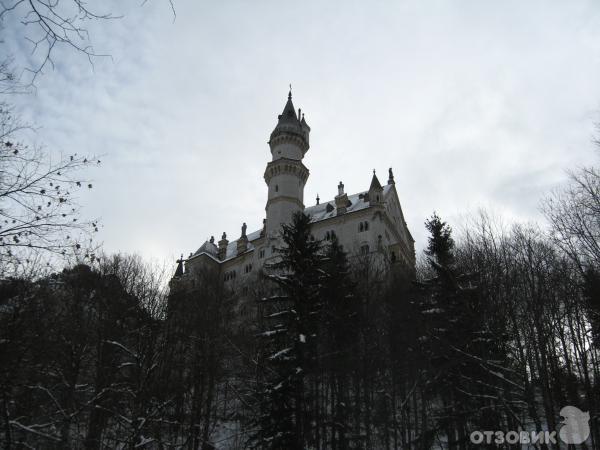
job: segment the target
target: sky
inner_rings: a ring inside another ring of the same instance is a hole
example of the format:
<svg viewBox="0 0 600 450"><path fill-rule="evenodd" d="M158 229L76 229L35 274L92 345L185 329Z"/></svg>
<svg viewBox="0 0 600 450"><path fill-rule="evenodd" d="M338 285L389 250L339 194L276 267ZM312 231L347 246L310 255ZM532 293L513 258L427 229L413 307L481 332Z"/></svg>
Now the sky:
<svg viewBox="0 0 600 450"><path fill-rule="evenodd" d="M540 200L567 180L566 170L599 162L593 142L600 116L600 2L594 1L355 1L174 1L175 17L167 0L101 2L102 7L123 18L88 25L93 50L111 57L88 58L66 48L56 48L54 65L37 78L35 92L12 99L23 116L38 127L31 139L56 153L97 155L103 163L88 174L95 187L80 198L85 216L101 219L99 239L106 252L138 253L147 258L165 260L195 251L209 236L237 238L243 221L251 231L261 228L267 193L263 173L270 156L267 140L286 101L291 82L295 108L301 107L311 128L311 147L303 162L311 171L305 190L305 205L312 205L318 193L322 201L334 198L340 180L349 194L368 189L373 168L383 182L392 166L403 211L418 250L427 242L423 222L434 210L456 228L466 215L484 208L508 221L541 222ZM38 56L23 37L32 32L13 15L4 22L2 50L23 67L34 64Z"/></svg>

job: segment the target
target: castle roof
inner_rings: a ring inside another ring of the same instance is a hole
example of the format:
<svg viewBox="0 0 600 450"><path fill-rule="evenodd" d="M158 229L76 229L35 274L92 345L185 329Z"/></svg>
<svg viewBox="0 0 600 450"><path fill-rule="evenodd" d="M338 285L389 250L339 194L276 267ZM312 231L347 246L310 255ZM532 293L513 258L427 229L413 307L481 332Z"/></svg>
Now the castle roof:
<svg viewBox="0 0 600 450"><path fill-rule="evenodd" d="M311 217L311 223L315 223L332 218L337 216L335 205L335 200L333 200L306 207L303 212ZM206 241L191 257L195 257L201 254L206 254L218 262L223 262L238 256L237 251L237 240L233 240L228 243L225 257L223 261L219 260L217 256L218 252L216 245ZM363 210L371 207L368 197L368 191L364 191L348 196L349 203L346 210L346 214ZM256 248L253 242L262 237L262 229L247 234L248 243L247 248L247 252L252 251ZM387 185L382 188L385 196L393 186Z"/></svg>
<svg viewBox="0 0 600 450"><path fill-rule="evenodd" d="M294 123L298 122L299 118L296 113L294 106L292 102L291 91L288 95L288 99L281 115L279 115L278 120L280 124L284 122L290 122Z"/></svg>

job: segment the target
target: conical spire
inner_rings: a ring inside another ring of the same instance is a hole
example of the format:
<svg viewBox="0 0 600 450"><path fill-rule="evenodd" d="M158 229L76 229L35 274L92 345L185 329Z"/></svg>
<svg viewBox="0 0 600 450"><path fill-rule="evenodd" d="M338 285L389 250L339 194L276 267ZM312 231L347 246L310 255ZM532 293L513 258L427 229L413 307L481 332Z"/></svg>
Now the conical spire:
<svg viewBox="0 0 600 450"><path fill-rule="evenodd" d="M287 101L282 113L278 117L278 122L270 136L269 143L272 151L277 144L282 142L291 137L296 140L296 143L301 149L303 157L309 147L309 137L310 129L305 120L301 120L303 116L300 110L296 111L292 101L291 87L290 89ZM287 155L297 160L299 155ZM301 142L297 142L297 138L300 138ZM283 141L277 139L283 137ZM279 156L281 153L277 153Z"/></svg>
<svg viewBox="0 0 600 450"><path fill-rule="evenodd" d="M375 170L373 170L373 175L371 183L369 190L378 189L382 189L382 187L376 175Z"/></svg>
<svg viewBox="0 0 600 450"><path fill-rule="evenodd" d="M278 118L279 119L279 123L291 121L298 121L298 117L295 110L292 100L292 94L290 89L287 102L282 113Z"/></svg>

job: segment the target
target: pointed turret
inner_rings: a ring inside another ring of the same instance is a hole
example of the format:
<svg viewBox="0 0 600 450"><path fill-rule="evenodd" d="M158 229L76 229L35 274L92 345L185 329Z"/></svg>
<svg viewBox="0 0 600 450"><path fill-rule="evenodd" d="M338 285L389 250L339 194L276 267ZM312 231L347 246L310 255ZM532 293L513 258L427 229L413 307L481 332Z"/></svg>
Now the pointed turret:
<svg viewBox="0 0 600 450"><path fill-rule="evenodd" d="M373 175L369 189L368 193L370 204L378 204L382 202L383 193L383 189L376 175L375 170L373 170Z"/></svg>
<svg viewBox="0 0 600 450"><path fill-rule="evenodd" d="M270 137L269 143L274 161L278 157L284 157L292 159L301 160L309 147L309 138L310 128L304 119L304 115L300 116L301 110L299 109L297 114L292 101L292 95L290 90L287 101L282 113L278 117L278 122ZM275 147L279 147L276 152ZM293 143L293 147L289 145Z"/></svg>
<svg viewBox="0 0 600 450"><path fill-rule="evenodd" d="M292 100L292 94L290 89L288 96L288 99L284 108L283 113L278 116L279 124L283 122L297 122L299 118L296 114L294 106Z"/></svg>
<svg viewBox="0 0 600 450"><path fill-rule="evenodd" d="M268 186L268 198L266 208L266 235L270 236L279 232L283 223L290 223L293 213L304 210L303 197L303 191L309 172L302 162L304 156L309 147L309 138L310 128L304 119L301 110L296 111L292 102L291 89L283 111L278 117L278 122L270 137L269 144L272 156L272 161L268 163L264 175L265 182Z"/></svg>
<svg viewBox="0 0 600 450"><path fill-rule="evenodd" d="M382 187L376 175L375 170L373 170L373 175L371 183L369 190L376 189L382 189Z"/></svg>

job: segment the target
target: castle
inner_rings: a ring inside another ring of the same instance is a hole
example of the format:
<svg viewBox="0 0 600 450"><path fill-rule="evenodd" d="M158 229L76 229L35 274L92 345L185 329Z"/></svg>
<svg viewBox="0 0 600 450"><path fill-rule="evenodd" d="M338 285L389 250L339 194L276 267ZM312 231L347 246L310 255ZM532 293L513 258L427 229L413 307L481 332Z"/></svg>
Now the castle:
<svg viewBox="0 0 600 450"><path fill-rule="evenodd" d="M299 210L311 217L312 238L327 241L335 235L349 257L371 256L391 267L397 267L410 272L414 271L415 262L414 241L406 224L395 185L393 173L390 167L387 184L382 186L374 170L368 190L350 195L345 192L343 182L339 183L337 197L321 203L318 196L314 206L304 207L304 188L309 176L309 170L303 163L303 158L309 148L310 129L300 108L296 114L290 90L287 101L268 142L272 158L267 164L264 176L268 189L266 207L266 216L261 229L248 233L245 222L241 228L241 234L237 240L229 241L225 232L217 243L213 236L186 259L179 260L175 278L184 279L197 272L211 268L217 272L225 284L233 290L240 286L247 291L244 286L251 282L266 262L277 255L277 249L281 244L280 237L281 225L290 222L293 214Z"/></svg>

